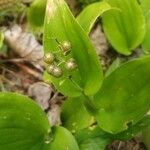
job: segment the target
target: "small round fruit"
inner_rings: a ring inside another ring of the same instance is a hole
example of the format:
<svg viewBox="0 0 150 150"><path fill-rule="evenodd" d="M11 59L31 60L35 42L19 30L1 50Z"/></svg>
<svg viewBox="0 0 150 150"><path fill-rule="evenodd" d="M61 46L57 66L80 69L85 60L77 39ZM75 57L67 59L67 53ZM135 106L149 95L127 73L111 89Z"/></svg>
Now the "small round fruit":
<svg viewBox="0 0 150 150"><path fill-rule="evenodd" d="M71 43L68 41L64 41L64 43L63 41L61 45L64 52L69 52L71 49Z"/></svg>
<svg viewBox="0 0 150 150"><path fill-rule="evenodd" d="M56 66L57 65L51 64L53 65L49 65L47 68L47 72L51 75L58 78L62 76L63 74L62 70L60 70L62 69Z"/></svg>
<svg viewBox="0 0 150 150"><path fill-rule="evenodd" d="M52 75L53 75L54 70L55 66L56 65L52 64L47 67L47 72Z"/></svg>
<svg viewBox="0 0 150 150"><path fill-rule="evenodd" d="M56 67L55 67L53 71L53 75L52 73L53 76L58 78L62 76L63 74L63 73L61 69L62 68Z"/></svg>
<svg viewBox="0 0 150 150"><path fill-rule="evenodd" d="M53 63L55 59L55 58L54 54L50 53L47 53L44 57L44 62L48 63L49 64Z"/></svg>
<svg viewBox="0 0 150 150"><path fill-rule="evenodd" d="M70 59L66 62L65 67L67 70L72 71L76 69L77 67L77 65L75 59L72 58Z"/></svg>

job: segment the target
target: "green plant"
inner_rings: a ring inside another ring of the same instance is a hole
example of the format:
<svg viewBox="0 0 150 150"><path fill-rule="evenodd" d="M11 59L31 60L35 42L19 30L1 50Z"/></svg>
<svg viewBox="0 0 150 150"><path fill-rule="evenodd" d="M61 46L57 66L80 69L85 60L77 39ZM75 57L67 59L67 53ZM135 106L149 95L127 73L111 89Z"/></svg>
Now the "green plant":
<svg viewBox="0 0 150 150"><path fill-rule="evenodd" d="M26 150L30 149L39 150L43 149L44 150L64 150L68 149L75 150L79 150L76 142L74 138L69 131L62 127L52 127L49 123L48 119L45 114L32 100L27 97L18 94L12 93L2 93L1 91L0 96L0 136L1 134L0 141L0 149L7 150Z"/></svg>
<svg viewBox="0 0 150 150"><path fill-rule="evenodd" d="M112 69L104 80L102 76L98 76L97 73L101 69L96 67L95 60L97 60L94 49L90 46L91 44L88 38L88 34L97 17L104 12L111 14L111 11L119 11L116 6L112 7L107 2L95 3L89 6L75 19L70 12L65 2L60 0L53 1L49 0L47 6L44 30L44 40L45 52L51 52L57 56L56 61L54 63L60 67L64 73L60 78L56 78L52 75L50 76L51 80L57 89L65 95L68 96L68 100L63 104L62 115L63 125L74 133L90 126L95 123L106 132L113 134L117 134L121 132L125 132L128 128L133 126L143 118L149 110L150 106L150 103L148 102L149 96L148 92L150 88L148 84L145 85L149 79L149 75L150 71L149 66L150 62L150 58L148 57L139 58L122 65L116 69ZM78 67L74 72L69 73L65 70L64 63L70 58L75 59ZM68 41L71 45L71 52L67 55L63 55L63 50L60 45L64 41ZM143 22L144 18L139 5L133 0L130 6L131 6L139 12ZM142 41L143 36L144 26L139 23L139 25L142 29L138 34L134 39L139 37ZM88 21L87 17L92 10L94 14ZM103 82L101 87L96 84L98 83ZM127 51L131 50L128 46ZM80 117L81 113L84 117ZM141 77L144 72L144 77ZM90 48L92 51L88 52ZM91 65L87 63L93 63ZM90 58L91 56L95 57ZM88 86L84 86L88 84Z"/></svg>
<svg viewBox="0 0 150 150"><path fill-rule="evenodd" d="M44 28L44 47L46 55L44 59L47 65L46 67L49 74L45 75L67 99L62 106L62 127L51 127L46 116L38 106L28 98L17 94L7 93L0 93L0 126L2 130L0 130L0 149L7 150L11 149L18 150L26 150L30 149L37 150L41 149L46 150L103 150L108 143L114 140L126 140L130 139L145 128L150 125L150 117L147 113L150 109L149 95L150 87L150 56L143 56L120 65L117 60L104 75L98 56L88 36L88 35L94 23L99 16L102 15L106 34L112 32L110 36L115 37L112 42L117 51L128 56L134 48L141 43L144 36L144 17L140 7L136 1L122 1L114 0L106 2L100 2L94 3L89 6L75 19L64 0L47 0ZM118 44L114 32L108 28L108 21L110 21L110 16L117 13L117 17L112 17L112 19L119 19L111 26L115 31L119 30L120 39ZM137 22L136 30L132 34L129 22L135 17ZM136 11L135 15L130 12L125 15L126 8L133 9ZM122 23L124 19L127 20L122 29L118 27L118 21ZM87 19L90 13L94 14ZM121 12L126 16L121 17ZM117 8L116 3L121 7Z"/></svg>
<svg viewBox="0 0 150 150"><path fill-rule="evenodd" d="M76 0L79 2L83 4L83 5L87 5L98 1L99 0Z"/></svg>

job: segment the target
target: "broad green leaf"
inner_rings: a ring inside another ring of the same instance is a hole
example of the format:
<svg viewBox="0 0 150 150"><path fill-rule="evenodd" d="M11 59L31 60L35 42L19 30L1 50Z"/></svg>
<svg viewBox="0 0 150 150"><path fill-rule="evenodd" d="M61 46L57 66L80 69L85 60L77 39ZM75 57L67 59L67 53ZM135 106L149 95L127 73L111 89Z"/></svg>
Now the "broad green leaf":
<svg viewBox="0 0 150 150"><path fill-rule="evenodd" d="M90 5L89 5L85 8L84 9L79 15L77 18L78 23L80 24L87 34L89 34L95 22L100 15L107 11L111 9L111 7L108 3L104 2L96 2L98 3L94 3Z"/></svg>
<svg viewBox="0 0 150 150"><path fill-rule="evenodd" d="M144 39L142 45L143 48L146 53L150 53L150 41L149 43L150 35L150 1L148 0L140 0L141 4L141 7L143 11L145 17L146 23L146 31Z"/></svg>
<svg viewBox="0 0 150 150"><path fill-rule="evenodd" d="M128 129L122 132L115 135L112 136L114 136L113 139L116 140L125 140L123 141L129 140L133 138L140 132L144 129L148 127L150 124L150 116L148 116L150 115L146 116L141 120L134 125L132 126L133 125L129 126L129 128Z"/></svg>
<svg viewBox="0 0 150 150"><path fill-rule="evenodd" d="M54 127L51 129L48 119L46 115L38 105L37 105L30 99L28 97L13 93L2 93L1 91L0 96L0 149L3 150L30 150L28 149L37 150L70 150L79 150L76 142L74 138L69 131L61 127Z"/></svg>
<svg viewBox="0 0 150 150"><path fill-rule="evenodd" d="M75 134L75 136L79 145L80 149L81 150L105 150L106 145L110 143L111 140L111 136L108 134L102 131L100 128L96 127L97 128L88 128L81 130Z"/></svg>
<svg viewBox="0 0 150 150"><path fill-rule="evenodd" d="M124 64L119 67L108 76L106 77L102 86L99 92L95 95L94 100L95 104L99 110L96 116L96 119L100 127L104 130L111 133L117 133L127 129L129 124L132 123L133 125L143 118L146 113L150 110L150 100L149 102L150 96L149 92L150 90L150 57L145 57L137 59Z"/></svg>
<svg viewBox="0 0 150 150"><path fill-rule="evenodd" d="M148 0L139 0L140 2L141 7L145 15L147 15L150 11L150 1Z"/></svg>
<svg viewBox="0 0 150 150"><path fill-rule="evenodd" d="M78 144L77 143L75 139L71 133L69 131L62 127L54 127L53 132L54 136L52 141L51 142L48 150L79 150Z"/></svg>
<svg viewBox="0 0 150 150"><path fill-rule="evenodd" d="M150 150L150 125L148 128L143 131L144 141L145 144L147 148L147 150Z"/></svg>
<svg viewBox="0 0 150 150"><path fill-rule="evenodd" d="M77 96L76 97L81 95L83 88L83 92L87 95L92 95L97 92L100 87L102 83L102 70L97 56L94 48L89 38L80 26L72 15L68 7L64 1L65 0L48 0L46 14L44 32L44 48L46 53L50 51L55 52L59 50L59 45L57 41L56 43L56 39L61 43L65 41L69 41L70 42L72 47L70 56L65 57L64 55L63 59L65 60L71 57L73 57L76 61L78 65L78 69L74 72L72 72L69 76L72 76L72 79L68 78L68 74L64 68L64 67L63 63L61 66L64 71L64 76L58 79L58 78L51 77L53 82L57 89L65 95L68 96L73 97Z"/></svg>
<svg viewBox="0 0 150 150"><path fill-rule="evenodd" d="M42 27L44 23L44 19L46 7L47 0L34 0L30 7L29 6L28 13L28 19L30 24L35 27Z"/></svg>
<svg viewBox="0 0 150 150"><path fill-rule="evenodd" d="M142 46L145 52L149 54L150 52L150 41L149 43L150 35L150 12L145 16L146 22L146 33L143 41Z"/></svg>
<svg viewBox="0 0 150 150"><path fill-rule="evenodd" d="M64 103L62 109L62 116L61 114L62 118L63 126L67 128L73 132L76 132L78 130L89 127L94 122L94 118L88 113L84 105L84 99L86 98L82 97L79 97L75 98L68 98Z"/></svg>
<svg viewBox="0 0 150 150"><path fill-rule="evenodd" d="M103 25L104 31L109 41L116 50L120 53L126 55L130 55L135 48L140 44L142 43L144 37L145 31L145 22L144 17L142 13L142 11L138 3L137 4L137 0L105 0L113 7L115 7L120 9L120 11L112 10L114 11L109 11L103 14L103 18L102 16L103 21Z"/></svg>
<svg viewBox="0 0 150 150"><path fill-rule="evenodd" d="M27 150L31 149L36 150L40 150L45 146L46 148L47 144L46 143L49 132L51 131L49 123L45 113L30 99L28 97L13 93L2 93L1 91L0 96L0 149L3 150Z"/></svg>
<svg viewBox="0 0 150 150"><path fill-rule="evenodd" d="M109 76L112 72L118 68L121 64L122 63L120 58L116 58L113 62L109 67L105 74L105 77Z"/></svg>

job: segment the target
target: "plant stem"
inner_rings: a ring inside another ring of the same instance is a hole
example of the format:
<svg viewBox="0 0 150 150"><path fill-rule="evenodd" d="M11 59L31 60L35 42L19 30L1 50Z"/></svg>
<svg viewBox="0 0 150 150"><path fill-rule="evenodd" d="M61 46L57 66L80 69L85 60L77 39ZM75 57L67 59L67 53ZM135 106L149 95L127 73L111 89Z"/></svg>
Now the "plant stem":
<svg viewBox="0 0 150 150"><path fill-rule="evenodd" d="M90 114L95 115L98 111L98 109L91 98L91 97L88 96L83 93L84 97L85 97L85 101L84 102L87 110Z"/></svg>
<svg viewBox="0 0 150 150"><path fill-rule="evenodd" d="M72 78L71 76L70 78L69 78L76 87L80 90L82 94L85 98L84 102L85 104L85 106L87 110L91 115L92 113L92 115L97 113L98 109L95 105L91 97L87 96L84 92L83 88L78 85Z"/></svg>

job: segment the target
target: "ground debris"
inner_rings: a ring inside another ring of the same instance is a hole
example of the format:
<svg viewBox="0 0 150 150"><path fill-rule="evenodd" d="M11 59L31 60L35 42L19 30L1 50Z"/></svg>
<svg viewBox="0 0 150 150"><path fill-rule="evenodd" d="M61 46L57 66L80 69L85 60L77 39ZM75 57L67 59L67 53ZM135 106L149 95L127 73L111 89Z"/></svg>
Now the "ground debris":
<svg viewBox="0 0 150 150"><path fill-rule="evenodd" d="M61 109L59 105L55 104L53 104L47 114L49 121L52 126L55 125L60 125L61 123L60 115L61 113Z"/></svg>
<svg viewBox="0 0 150 150"><path fill-rule="evenodd" d="M6 44L17 54L21 57L28 61L34 62L37 61L41 60L43 58L44 54L43 46L39 44L35 38L32 34L27 32L23 32L20 26L16 25L14 25L14 26L9 29L8 29L4 32L4 36Z"/></svg>
<svg viewBox="0 0 150 150"><path fill-rule="evenodd" d="M136 138L135 138L129 141L124 142L120 141L116 141L110 144L107 148L107 150L146 150L146 149L143 143L141 141L143 140L139 137L138 137Z"/></svg>
<svg viewBox="0 0 150 150"><path fill-rule="evenodd" d="M52 93L52 89L51 86L43 82L38 82L34 83L35 84L29 86L28 91L28 95L34 99L39 105L43 110L45 110L49 108L49 101Z"/></svg>

